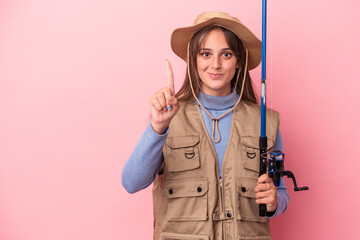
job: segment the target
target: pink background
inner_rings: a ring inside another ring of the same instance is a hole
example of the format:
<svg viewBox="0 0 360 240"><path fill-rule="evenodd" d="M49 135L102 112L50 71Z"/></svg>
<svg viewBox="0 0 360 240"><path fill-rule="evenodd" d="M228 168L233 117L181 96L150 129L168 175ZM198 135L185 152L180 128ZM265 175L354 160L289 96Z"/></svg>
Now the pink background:
<svg viewBox="0 0 360 240"><path fill-rule="evenodd" d="M184 79L185 64L171 52L169 43L170 33L177 27L191 25L198 13L210 10L226 11L239 18L261 38L261 1L239 0L217 1L201 0L108 1L82 0L16 0L0 2L0 240L60 240L83 239L91 240L140 239L152 239L152 208L151 187L133 195L128 194L121 185L121 170L148 122L148 99L154 91L166 85L165 57L173 63L177 90ZM360 239L360 216L358 170L360 166L357 149L360 144L359 118L360 30L360 2L356 0L333 1L317 0L305 0L299 1L277 0L268 2L268 106L280 110L282 117L281 127L287 156L286 167L294 172L300 185L308 185L311 191L294 193L291 182L286 180L291 200L286 213L271 222L274 239ZM260 67L251 72L257 87L260 77Z"/></svg>

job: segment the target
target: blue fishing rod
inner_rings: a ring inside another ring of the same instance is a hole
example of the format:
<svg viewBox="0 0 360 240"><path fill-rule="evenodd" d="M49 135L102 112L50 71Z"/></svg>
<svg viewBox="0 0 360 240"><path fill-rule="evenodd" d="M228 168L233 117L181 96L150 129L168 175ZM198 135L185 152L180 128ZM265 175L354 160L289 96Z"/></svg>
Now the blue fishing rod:
<svg viewBox="0 0 360 240"><path fill-rule="evenodd" d="M262 61L261 84L261 129L259 141L260 157L260 167L259 176L260 176L268 172L269 177L273 180L275 186L278 186L280 181L281 177L286 176L292 179L294 184L294 191L300 191L310 189L306 186L302 187L297 187L296 180L294 174L290 171L284 171L284 164L285 154L278 150L275 150L269 153L269 158L268 160L267 147L266 124L266 44L267 22L267 0L262 0ZM266 212L267 212L265 204L259 204L259 216L266 216Z"/></svg>
<svg viewBox="0 0 360 240"><path fill-rule="evenodd" d="M266 122L266 34L267 28L266 30L267 14L267 0L262 0L262 51L261 86L261 129L259 142L260 156L260 168L259 177L267 172L267 158L266 154L267 150ZM266 216L266 204L259 204L259 216Z"/></svg>

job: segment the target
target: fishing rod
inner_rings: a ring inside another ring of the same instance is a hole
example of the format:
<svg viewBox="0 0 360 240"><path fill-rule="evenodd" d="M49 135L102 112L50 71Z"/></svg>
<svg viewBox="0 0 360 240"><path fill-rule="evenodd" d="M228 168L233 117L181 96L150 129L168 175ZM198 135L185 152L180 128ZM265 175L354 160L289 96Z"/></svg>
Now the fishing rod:
<svg viewBox="0 0 360 240"><path fill-rule="evenodd" d="M267 147L266 124L266 35L267 5L267 0L262 0L262 56L261 79L261 127L259 143L260 155L260 168L259 177L267 172L267 156L264 156L267 151ZM266 216L266 204L259 204L259 216Z"/></svg>
<svg viewBox="0 0 360 240"><path fill-rule="evenodd" d="M260 167L259 176L260 176L268 172L269 177L273 179L274 185L278 187L281 177L286 176L292 179L294 184L294 190L297 191L307 190L310 189L306 186L302 187L297 187L297 186L294 174L290 171L284 171L284 162L285 156L280 150L275 150L269 153L269 158L268 160L267 147L266 124L266 44L267 22L267 0L262 0L262 54L261 89L261 126L259 142L260 156ZM259 204L259 216L266 216L266 204Z"/></svg>

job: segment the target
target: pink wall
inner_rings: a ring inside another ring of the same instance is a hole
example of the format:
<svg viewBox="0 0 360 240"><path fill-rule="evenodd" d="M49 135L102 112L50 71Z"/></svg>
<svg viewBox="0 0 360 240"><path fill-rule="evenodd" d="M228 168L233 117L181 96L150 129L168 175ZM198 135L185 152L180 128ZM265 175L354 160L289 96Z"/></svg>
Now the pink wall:
<svg viewBox="0 0 360 240"><path fill-rule="evenodd" d="M177 88L182 83L186 65L172 53L169 44L170 34L174 28L191 24L198 13L210 10L227 11L237 16L260 37L261 31L261 1L228 1L190 0L176 1L166 0L144 1L19 0L17 1L0 1L0 240L60 240L83 239L91 240L140 239L152 239L152 209L151 188L130 196L121 186L121 170L148 121L148 99L153 92L166 84L164 59L169 58L173 65ZM287 181L291 201L286 213L272 221L273 239L360 239L359 184L357 180L359 164L357 148L360 144L359 117L359 87L360 63L358 59L360 36L360 2L356 0L334 1L308 0L296 1L278 0L268 2L268 83L269 106L280 111L282 116L281 128L284 138L288 169L295 171L299 184L310 185L310 192L293 193L291 182ZM260 72L260 67L252 72L253 79L259 82Z"/></svg>

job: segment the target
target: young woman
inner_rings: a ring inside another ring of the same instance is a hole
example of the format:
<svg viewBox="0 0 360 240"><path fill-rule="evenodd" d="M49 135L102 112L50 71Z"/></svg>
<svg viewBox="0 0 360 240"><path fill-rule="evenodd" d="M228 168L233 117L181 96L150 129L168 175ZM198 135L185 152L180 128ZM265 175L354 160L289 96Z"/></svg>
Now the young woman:
<svg viewBox="0 0 360 240"><path fill-rule="evenodd" d="M261 60L261 41L237 19L226 13L218 12L207 12L198 16L193 26L176 29L172 34L171 45L174 52L188 63L188 73L181 89L175 94L173 75L170 63L166 60L168 82L168 86L155 93L150 99L150 123L131 156L125 164L122 175L123 186L130 193L138 191L153 183L154 223L154 239L174 240L223 239L271 239L268 218L276 216L284 212L288 203L288 195L282 178L277 188L267 174L259 176L259 153L260 111L248 71L258 66ZM282 139L279 130L279 114L269 109L267 113L267 125L268 149L282 149ZM258 204L267 204L267 217L259 217Z"/></svg>

